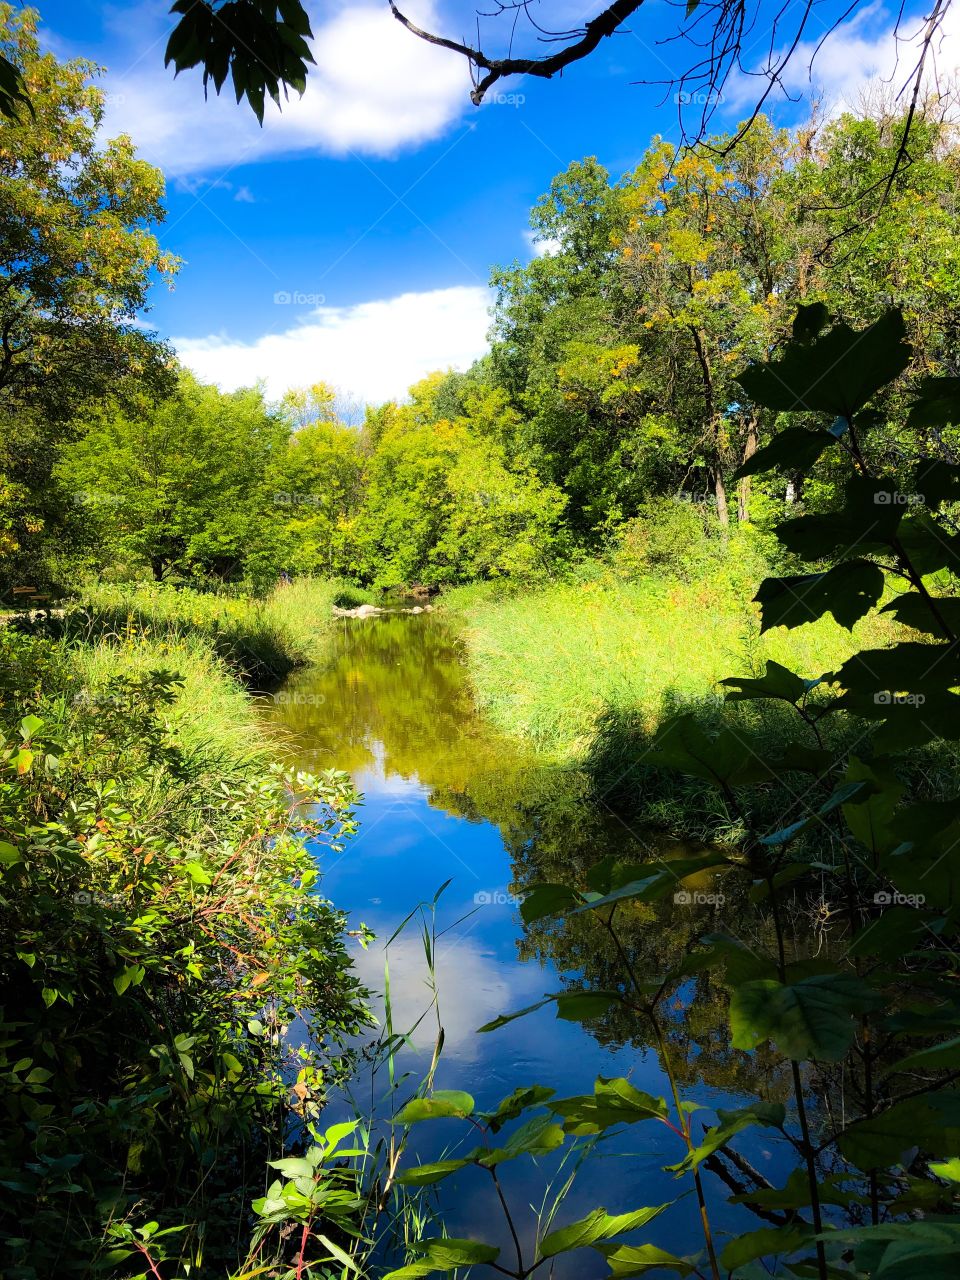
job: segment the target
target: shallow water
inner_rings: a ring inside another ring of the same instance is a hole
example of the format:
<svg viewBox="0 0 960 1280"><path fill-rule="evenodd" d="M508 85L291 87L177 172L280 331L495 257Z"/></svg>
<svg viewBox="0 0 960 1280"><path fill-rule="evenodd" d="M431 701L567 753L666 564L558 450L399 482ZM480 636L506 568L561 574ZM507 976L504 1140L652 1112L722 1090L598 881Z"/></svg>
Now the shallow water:
<svg viewBox="0 0 960 1280"><path fill-rule="evenodd" d="M561 1096L592 1091L595 1076L628 1076L637 1088L668 1096L668 1079L642 1028L612 1017L586 1025L558 1020L550 1006L486 1035L475 1029L501 1013L519 1009L583 976L599 986L613 986L617 968L590 915L568 929L543 921L525 930L516 907L526 885L535 880L562 880L612 852L634 861L665 849L651 834L632 830L594 794L582 773L546 766L496 731L475 709L457 638L441 617L399 614L340 622L329 662L295 674L269 702L267 715L282 727L290 760L314 772L333 767L349 772L363 797L360 833L339 856L318 848L324 894L379 938L368 950L355 947L357 969L371 989L383 991L385 943L405 917L449 881L437 905L436 969L444 1044L436 1086L469 1090L483 1110L520 1085L550 1085ZM573 1220L600 1204L613 1213L683 1198L648 1227L641 1238L684 1255L702 1248L691 1184L660 1169L684 1154L678 1138L661 1124L647 1121L602 1147L578 1178L554 1225ZM689 1009L676 1004L671 1031L684 1097L707 1108L696 1115L713 1124L715 1108L743 1105L758 1075L750 1058L727 1049L722 1001L705 993ZM716 927L715 909L669 905L637 912L626 924L626 944L641 975L650 976L668 967L691 937ZM449 1235L475 1235L507 1248L510 1240L486 1175L470 1168L443 1184L443 1211ZM389 946L390 987L395 1029L411 1028L430 1003L420 932L410 927ZM556 1163L517 1160L500 1168L508 1198L518 1206L522 1237L533 1235L533 1213ZM420 1125L416 1148L424 1160L450 1157L450 1144L476 1145L466 1126L454 1120ZM739 1145L773 1182L793 1163L762 1130ZM419 1076L428 1066L437 1024L431 1014L401 1056L401 1066ZM552 1274L587 1279L608 1274L604 1261L587 1249L566 1260ZM727 1207L722 1186L715 1198L720 1230L763 1226L744 1210Z"/></svg>

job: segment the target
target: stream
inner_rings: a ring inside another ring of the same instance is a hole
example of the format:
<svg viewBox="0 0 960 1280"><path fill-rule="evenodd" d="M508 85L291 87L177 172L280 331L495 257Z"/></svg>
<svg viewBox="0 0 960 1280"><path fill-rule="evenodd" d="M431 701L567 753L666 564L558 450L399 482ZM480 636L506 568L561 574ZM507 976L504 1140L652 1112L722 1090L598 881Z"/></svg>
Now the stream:
<svg viewBox="0 0 960 1280"><path fill-rule="evenodd" d="M521 1085L547 1084L561 1096L592 1091L596 1076L628 1076L634 1086L658 1096L669 1094L668 1078L641 1028L617 1013L586 1024L559 1020L551 1005L486 1035L475 1030L498 1015L525 1007L583 977L599 987L615 985L617 960L588 915L566 928L547 920L524 929L517 907L526 885L536 880L563 880L612 852L635 862L665 849L656 837L634 831L595 797L583 773L548 765L493 728L475 708L459 641L443 616L395 614L340 621L328 662L295 673L269 701L265 714L281 728L288 760L314 773L333 766L349 773L362 796L359 833L338 856L318 848L323 894L349 915L351 929L364 922L378 937L367 951L355 945L356 969L372 991L384 988L384 945L404 918L449 881L437 904L436 971L445 1041L435 1085L468 1090L484 1110ZM703 1248L690 1178L676 1179L661 1166L681 1159L685 1149L668 1127L650 1120L600 1144L565 1198L554 1226L574 1220L601 1204L612 1214L681 1198L637 1237L683 1255ZM695 1122L716 1123L715 1109L744 1105L757 1089L780 1101L751 1057L728 1050L723 999L707 996L677 1013L670 1029L683 1097L700 1105ZM675 906L672 902L634 912L625 938L634 963L646 977L658 973L680 955L690 935L718 928L717 906ZM451 1236L473 1235L501 1246L512 1266L511 1239L486 1176L468 1168L441 1186L444 1221ZM422 940L415 925L401 933L388 948L394 1028L411 1028L430 1002ZM501 1166L501 1181L518 1212L524 1244L533 1237L534 1213L550 1175L566 1178L554 1156L536 1165L527 1158ZM772 1131L755 1129L737 1143L752 1164L778 1185L793 1162ZM447 1159L462 1135L464 1151L475 1143L464 1124L445 1120L417 1126L415 1152L423 1160ZM726 1205L727 1190L714 1179L715 1226L721 1246L724 1232L763 1226L745 1209ZM428 1016L399 1063L418 1080L429 1064L437 1024ZM589 1280L609 1274L603 1259L588 1249L561 1260L551 1275Z"/></svg>

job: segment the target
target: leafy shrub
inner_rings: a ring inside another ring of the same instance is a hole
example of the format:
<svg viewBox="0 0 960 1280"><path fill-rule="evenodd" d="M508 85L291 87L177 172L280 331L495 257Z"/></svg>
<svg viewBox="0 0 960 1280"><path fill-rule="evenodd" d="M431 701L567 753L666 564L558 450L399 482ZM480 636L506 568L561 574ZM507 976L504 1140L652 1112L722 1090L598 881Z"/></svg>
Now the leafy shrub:
<svg viewBox="0 0 960 1280"><path fill-rule="evenodd" d="M638 516L620 528L612 557L613 565L624 577L635 578L654 573L690 580L705 570L709 563L716 559L721 549L720 527L707 506L675 497L650 498L640 509Z"/></svg>
<svg viewBox="0 0 960 1280"><path fill-rule="evenodd" d="M163 1241L184 1261L222 1269L237 1253L237 1228L260 1181L257 1171L292 1120L315 1118L327 1090L350 1066L344 1044L367 1020L362 995L343 945L343 918L316 892L317 866L303 843L305 834L335 845L354 829L351 786L344 775L288 777L267 765L261 750L233 769L180 741L175 713L184 686L178 673L128 666L103 682L87 683L91 669L62 644L4 634L5 675L0 695L0 1072L6 1093L0 1128L5 1194L0 1210L0 1271L19 1280L122 1264L142 1275L159 1225L177 1232ZM205 687L229 679L211 658ZM295 1019L306 1029L294 1044L283 1033Z"/></svg>

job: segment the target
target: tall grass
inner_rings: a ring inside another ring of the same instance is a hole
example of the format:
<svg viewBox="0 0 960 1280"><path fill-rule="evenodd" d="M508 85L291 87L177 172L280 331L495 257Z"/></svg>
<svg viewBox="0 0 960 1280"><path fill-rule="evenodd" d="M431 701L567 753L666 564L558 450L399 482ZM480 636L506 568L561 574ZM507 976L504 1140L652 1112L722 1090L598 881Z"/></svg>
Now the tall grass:
<svg viewBox="0 0 960 1280"><path fill-rule="evenodd" d="M834 669L859 648L889 639L890 630L874 620L865 620L850 634L829 617L794 630L760 634L759 613L736 585L721 579L685 583L649 578L630 583L599 572L592 580L558 585L504 598L488 587L451 592L444 606L461 624L472 678L480 704L499 726L559 758L573 759L587 754L601 721L613 711L628 712L636 724L651 731L667 709L685 702L701 702L717 692L717 682L727 675L761 673L768 658L810 677Z"/></svg>
<svg viewBox="0 0 960 1280"><path fill-rule="evenodd" d="M103 637L122 642L135 635L156 643L174 644L196 638L204 640L218 655L253 684L263 688L279 680L297 666L322 657L333 620L332 606L342 584L333 581L304 579L279 587L264 600L201 592L159 584L97 585L84 590L81 604L68 612L62 631L69 637L92 641Z"/></svg>

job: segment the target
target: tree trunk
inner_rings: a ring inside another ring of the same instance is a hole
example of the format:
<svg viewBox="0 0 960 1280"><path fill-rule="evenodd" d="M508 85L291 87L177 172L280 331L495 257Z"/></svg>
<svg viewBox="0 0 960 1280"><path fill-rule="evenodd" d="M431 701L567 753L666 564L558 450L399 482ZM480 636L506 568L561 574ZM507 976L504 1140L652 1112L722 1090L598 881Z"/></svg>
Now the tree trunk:
<svg viewBox="0 0 960 1280"><path fill-rule="evenodd" d="M724 531L729 527L729 511L727 497L721 469L717 467L711 469L711 479L716 501L718 519Z"/></svg>
<svg viewBox="0 0 960 1280"><path fill-rule="evenodd" d="M751 476L740 478L738 485L738 522L743 523L749 521L749 504L751 484ZM756 452L758 447L757 426L755 417L751 416L747 425L747 434L743 454L742 463L746 463Z"/></svg>

